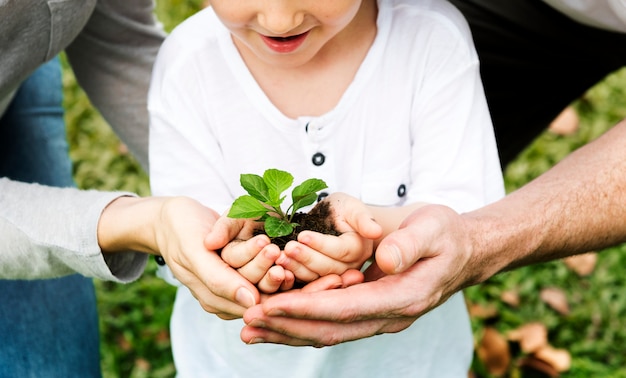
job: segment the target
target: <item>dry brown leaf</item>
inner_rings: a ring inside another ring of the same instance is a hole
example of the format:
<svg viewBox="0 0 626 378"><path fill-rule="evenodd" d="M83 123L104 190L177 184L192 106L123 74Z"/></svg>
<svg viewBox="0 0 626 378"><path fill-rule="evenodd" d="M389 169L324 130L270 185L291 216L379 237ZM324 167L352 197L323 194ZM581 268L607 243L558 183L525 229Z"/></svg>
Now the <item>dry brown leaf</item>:
<svg viewBox="0 0 626 378"><path fill-rule="evenodd" d="M571 355L567 350L555 348L549 345L546 345L538 350L534 353L535 357L549 364L556 370L559 372L563 372L569 370L571 366Z"/></svg>
<svg viewBox="0 0 626 378"><path fill-rule="evenodd" d="M568 257L563 260L567 267L575 272L580 276L586 276L590 274L594 271L597 261L598 255L594 252L590 252L584 254L576 255Z"/></svg>
<svg viewBox="0 0 626 378"><path fill-rule="evenodd" d="M490 306L485 305L470 303L468 306L468 311L471 317L481 319L489 319L497 316L498 314L497 308L493 305L488 305Z"/></svg>
<svg viewBox="0 0 626 378"><path fill-rule="evenodd" d="M523 372L522 376L544 377L551 378L555 378L559 376L559 373L556 369L546 362L531 355L523 358L518 361L518 365Z"/></svg>
<svg viewBox="0 0 626 378"><path fill-rule="evenodd" d="M547 329L545 325L541 323L536 322L534 323L528 323L508 333L508 340L519 342L521 350L525 353L532 353L547 345L548 345L547 333Z"/></svg>
<svg viewBox="0 0 626 378"><path fill-rule="evenodd" d="M145 372L149 372L151 368L151 366L150 362L143 358L137 358L135 361L135 367L140 371Z"/></svg>
<svg viewBox="0 0 626 378"><path fill-rule="evenodd" d="M477 354L490 374L497 376L503 376L508 370L511 359L511 357L508 343L505 337L492 327L486 327L483 332L483 336L480 343L477 348Z"/></svg>
<svg viewBox="0 0 626 378"><path fill-rule="evenodd" d="M157 334L155 338L158 343L169 343L170 341L170 335L168 330L164 329L161 329Z"/></svg>
<svg viewBox="0 0 626 378"><path fill-rule="evenodd" d="M560 314L565 315L569 314L570 310L566 294L565 294L564 290L557 288L546 288L540 291L540 296L541 300Z"/></svg>
<svg viewBox="0 0 626 378"><path fill-rule="evenodd" d="M126 352L130 351L132 349L132 345L130 341L123 335L121 335L117 337L117 344L120 348L121 349Z"/></svg>
<svg viewBox="0 0 626 378"><path fill-rule="evenodd" d="M579 126L579 118L578 114L575 109L571 107L567 107L555 118L549 126L549 130L553 133L559 135L569 135L574 134L578 130Z"/></svg>
<svg viewBox="0 0 626 378"><path fill-rule="evenodd" d="M503 302L510 306L515 308L519 306L520 302L519 293L513 290L509 290L507 291L502 292L501 297L500 297Z"/></svg>

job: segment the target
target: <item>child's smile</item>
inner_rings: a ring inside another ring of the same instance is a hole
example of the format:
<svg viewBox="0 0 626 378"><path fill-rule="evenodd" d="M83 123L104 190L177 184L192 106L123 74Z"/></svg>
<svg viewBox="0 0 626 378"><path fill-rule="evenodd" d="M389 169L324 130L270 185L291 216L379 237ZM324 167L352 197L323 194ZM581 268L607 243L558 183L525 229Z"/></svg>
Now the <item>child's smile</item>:
<svg viewBox="0 0 626 378"><path fill-rule="evenodd" d="M309 32L299 34L286 37L273 37L262 35L261 34L261 38L266 45L272 50L278 53L289 53L294 51L301 46L308 36Z"/></svg>
<svg viewBox="0 0 626 378"><path fill-rule="evenodd" d="M350 48L351 36L358 35L359 26L364 20L373 23L375 28L376 6L375 0L269 0L265 1L233 0L211 0L211 6L216 14L233 36L233 40L247 64L253 61L257 61L274 68L278 67L287 68L302 67L314 61L321 56L320 52L334 47L334 51L340 51L344 46L338 46L345 41Z"/></svg>

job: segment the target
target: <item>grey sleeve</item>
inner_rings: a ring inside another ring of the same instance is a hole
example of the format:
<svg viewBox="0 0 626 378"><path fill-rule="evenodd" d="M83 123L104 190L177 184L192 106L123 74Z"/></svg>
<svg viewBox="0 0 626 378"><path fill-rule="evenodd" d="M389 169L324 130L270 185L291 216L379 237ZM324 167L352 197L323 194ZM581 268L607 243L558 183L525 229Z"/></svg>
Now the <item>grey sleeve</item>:
<svg viewBox="0 0 626 378"><path fill-rule="evenodd" d="M83 191L72 188L56 188L18 182L0 178L0 279L32 279L57 277L74 273L79 273L90 277L119 282L128 282L138 278L144 270L149 255L133 252L113 254L104 257L97 242L97 225L103 209L112 201L121 196L134 194L91 191Z"/></svg>
<svg viewBox="0 0 626 378"><path fill-rule="evenodd" d="M83 30L66 50L68 57L79 83L95 106L130 150L147 172L148 164L148 128L147 97L152 67L160 46L165 36L162 26L157 22L153 13L154 4L152 0L98 0L94 11Z"/></svg>

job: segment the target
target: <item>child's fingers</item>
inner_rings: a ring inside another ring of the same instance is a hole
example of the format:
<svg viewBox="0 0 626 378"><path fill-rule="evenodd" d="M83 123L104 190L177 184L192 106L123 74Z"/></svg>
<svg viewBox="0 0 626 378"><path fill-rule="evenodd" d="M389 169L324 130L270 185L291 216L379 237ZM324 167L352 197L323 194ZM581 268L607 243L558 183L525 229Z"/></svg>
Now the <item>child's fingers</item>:
<svg viewBox="0 0 626 378"><path fill-rule="evenodd" d="M261 250L271 243L268 237L264 235L259 235L247 240L234 240L229 243L222 249L221 254L222 259L233 268L240 268L253 260L261 251Z"/></svg>
<svg viewBox="0 0 626 378"><path fill-rule="evenodd" d="M335 193L323 200L329 202L333 211L336 229L341 233L352 231L359 233L362 237L370 239L377 239L382 237L383 231L382 227L373 218L371 211L359 200L344 193Z"/></svg>
<svg viewBox="0 0 626 378"><path fill-rule="evenodd" d="M343 262L332 258L304 244L293 241L286 244L284 252L285 258L282 257L276 262L287 269L292 271L297 278L303 281L308 282L318 278L320 276L324 276L330 274L342 274L346 269L360 266L360 264Z"/></svg>
<svg viewBox="0 0 626 378"><path fill-rule="evenodd" d="M238 269L238 272L251 283L256 284L260 282L272 267L275 263L276 259L280 256L280 250L275 244L268 244L249 262ZM280 282L285 278L281 277Z"/></svg>
<svg viewBox="0 0 626 378"><path fill-rule="evenodd" d="M296 279L305 282L309 282L319 278L319 274L309 269L297 259L301 259L306 262L309 262L314 258L310 255L317 254L323 256L319 252L311 250L311 249L294 241L289 241L285 247L285 251L281 255L276 261L276 264L293 273ZM329 258L327 264L333 263ZM287 255L287 250L293 257ZM307 250L304 251L300 250L303 248ZM322 265L321 263L316 265Z"/></svg>
<svg viewBox="0 0 626 378"><path fill-rule="evenodd" d="M270 267L270 268L262 278L258 282L257 286L260 291L266 293L273 293L279 290L282 286L286 279L286 271L281 266L275 265Z"/></svg>
<svg viewBox="0 0 626 378"><path fill-rule="evenodd" d="M285 274L285 279L282 284L280 288L281 291L285 291L290 290L294 287L295 283L295 276L292 272L288 270L284 270Z"/></svg>
<svg viewBox="0 0 626 378"><path fill-rule="evenodd" d="M327 235L315 232L303 231L298 235L298 242L307 246L314 250L318 251L330 258L350 265L350 267L358 267L372 255L373 251L373 241L369 239L365 239L355 232L347 232L337 236Z"/></svg>
<svg viewBox="0 0 626 378"><path fill-rule="evenodd" d="M380 224L377 223L372 217L371 213L365 209L344 213L345 219L336 219L336 225L338 232L343 233L350 231L353 231L359 234L364 238L375 240L383 236L383 230Z"/></svg>

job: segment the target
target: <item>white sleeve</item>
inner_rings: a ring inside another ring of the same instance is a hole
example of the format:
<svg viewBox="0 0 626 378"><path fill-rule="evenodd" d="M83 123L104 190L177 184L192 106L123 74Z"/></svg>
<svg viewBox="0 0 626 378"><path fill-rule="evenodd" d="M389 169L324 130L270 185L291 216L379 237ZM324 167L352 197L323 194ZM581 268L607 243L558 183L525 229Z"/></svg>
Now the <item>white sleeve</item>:
<svg viewBox="0 0 626 378"><path fill-rule="evenodd" d="M420 53L430 56L421 89L414 103L411 122L413 126L412 175L416 180L409 193L409 199L431 203L445 204L460 212L470 211L500 198L505 194L493 129L480 77L478 60L467 30L463 29L445 28L442 32L445 38L429 42L429 51ZM456 31L460 32L455 36L449 36ZM438 35L433 32L428 38Z"/></svg>

